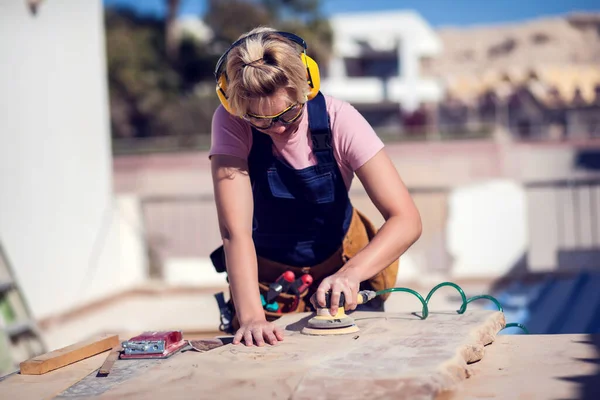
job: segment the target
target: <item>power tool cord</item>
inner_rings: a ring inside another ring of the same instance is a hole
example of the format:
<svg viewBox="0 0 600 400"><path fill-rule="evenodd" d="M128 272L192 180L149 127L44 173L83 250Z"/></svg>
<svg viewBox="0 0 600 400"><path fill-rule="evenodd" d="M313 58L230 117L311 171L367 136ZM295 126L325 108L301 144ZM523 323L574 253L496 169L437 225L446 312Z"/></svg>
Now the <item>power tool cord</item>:
<svg viewBox="0 0 600 400"><path fill-rule="evenodd" d="M464 292L460 286L452 282L443 282L436 286L430 291L425 299L416 291L408 288L398 287L381 290L376 292L375 295L377 296L388 293L395 292L407 292L417 297L420 301L422 305L422 312L421 319L425 319L428 317L429 313L428 303L434 293L442 287L447 286L454 287L459 293L462 299L462 304L460 308L457 312L459 314L463 314L466 310L468 304L476 300L485 299L492 301L496 306L500 312L503 312L503 308L499 301L490 295L480 295L467 298ZM527 334L529 334L529 332L525 326L519 323L508 323L502 330L512 327L517 327Z"/></svg>

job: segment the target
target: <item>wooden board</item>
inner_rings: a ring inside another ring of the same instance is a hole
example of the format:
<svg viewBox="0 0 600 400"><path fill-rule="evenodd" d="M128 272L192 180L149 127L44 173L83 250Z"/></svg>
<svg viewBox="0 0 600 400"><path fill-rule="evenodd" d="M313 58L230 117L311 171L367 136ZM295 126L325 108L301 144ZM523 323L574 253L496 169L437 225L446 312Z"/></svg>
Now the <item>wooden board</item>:
<svg viewBox="0 0 600 400"><path fill-rule="evenodd" d="M115 362L119 357L121 351L124 349L119 345L110 350L109 354L97 374L104 377L109 375L110 371L113 366Z"/></svg>
<svg viewBox="0 0 600 400"><path fill-rule="evenodd" d="M106 357L106 353L102 353L65 367L48 373L43 375L27 375L13 374L0 381L0 399L39 400L52 399L58 394L76 383L98 369L102 364Z"/></svg>
<svg viewBox="0 0 600 400"><path fill-rule="evenodd" d="M109 399L141 399L186 398L203 399L272 398L276 399L365 398L431 398L442 391L451 388L470 374L468 363L477 361L483 357L485 345L492 343L505 323L503 313L484 310L472 310L460 316L454 312L431 313L425 321L411 314L359 312L352 314L361 330L357 333L345 336L307 336L300 333L311 315L306 313L286 316L276 322L286 328L286 339L278 346L255 347L235 346L230 344L206 353L190 352L179 354L94 398Z"/></svg>
<svg viewBox="0 0 600 400"><path fill-rule="evenodd" d="M479 363L472 366L473 377L462 382L453 391L444 393L437 398L441 400L490 399L600 399L600 335L576 334L578 335L502 335L490 346L484 359Z"/></svg>
<svg viewBox="0 0 600 400"><path fill-rule="evenodd" d="M20 373L23 375L40 375L84 359L113 348L119 345L119 339L117 335L102 334L89 339L42 355L25 361L20 364Z"/></svg>

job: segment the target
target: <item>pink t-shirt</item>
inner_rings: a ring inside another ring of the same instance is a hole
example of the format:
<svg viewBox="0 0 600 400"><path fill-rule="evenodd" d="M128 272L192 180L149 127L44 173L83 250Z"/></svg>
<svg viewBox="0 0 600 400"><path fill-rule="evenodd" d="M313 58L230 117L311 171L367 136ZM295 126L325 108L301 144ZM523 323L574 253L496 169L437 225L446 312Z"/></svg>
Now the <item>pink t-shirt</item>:
<svg viewBox="0 0 600 400"><path fill-rule="evenodd" d="M350 188L354 172L363 165L384 147L383 143L366 120L353 106L348 103L325 95L326 105L330 118L332 132L334 156L338 164L347 188ZM223 106L219 106L213 115L210 156L215 155L226 155L238 157L247 160L252 144L252 135L251 126L242 119L231 115L225 110ZM283 139L275 135L270 135L274 142L273 150L275 155L286 162L295 169L302 169L316 164L316 158L312 152L312 143L310 139L307 108L305 107L298 130L287 138Z"/></svg>

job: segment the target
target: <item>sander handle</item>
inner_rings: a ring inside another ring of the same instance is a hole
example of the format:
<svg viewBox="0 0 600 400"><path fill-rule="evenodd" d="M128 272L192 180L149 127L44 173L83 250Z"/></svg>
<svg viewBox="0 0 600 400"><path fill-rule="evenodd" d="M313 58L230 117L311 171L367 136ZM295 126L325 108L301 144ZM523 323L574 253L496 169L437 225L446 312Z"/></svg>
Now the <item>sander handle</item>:
<svg viewBox="0 0 600 400"><path fill-rule="evenodd" d="M362 290L357 293L357 304L364 304L376 297L376 292L369 290ZM331 308L331 292L327 292L325 295L326 306L324 308ZM345 304L345 296L343 292L340 295L339 307L343 307ZM316 302L316 293L315 296L315 304Z"/></svg>
<svg viewBox="0 0 600 400"><path fill-rule="evenodd" d="M371 300L377 296L376 292L372 290L363 290L358 292L358 295L357 304L364 304Z"/></svg>

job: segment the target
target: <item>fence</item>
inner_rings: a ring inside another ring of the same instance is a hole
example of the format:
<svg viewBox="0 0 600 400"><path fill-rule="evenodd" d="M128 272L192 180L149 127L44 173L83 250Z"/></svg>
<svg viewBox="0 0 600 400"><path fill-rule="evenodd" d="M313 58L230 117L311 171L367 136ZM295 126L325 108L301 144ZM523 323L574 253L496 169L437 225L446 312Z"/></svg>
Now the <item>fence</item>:
<svg viewBox="0 0 600 400"><path fill-rule="evenodd" d="M543 263L554 262L557 269L562 270L577 270L591 268L600 268L600 178L582 178L575 180L569 180L565 179L540 182L533 182L525 184L525 188L528 194L529 203L530 239L530 250L531 256ZM550 268L551 264L545 267Z"/></svg>

